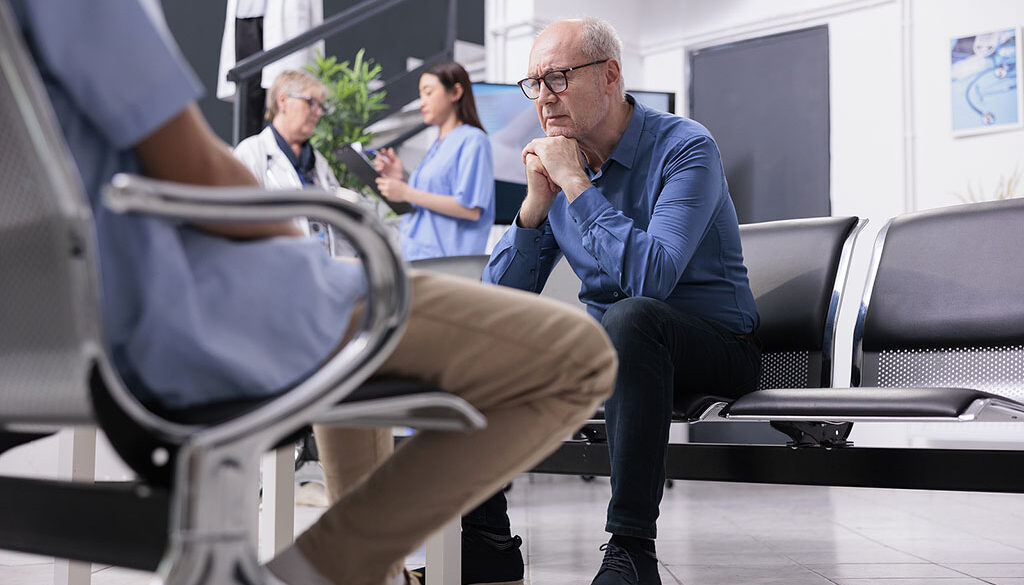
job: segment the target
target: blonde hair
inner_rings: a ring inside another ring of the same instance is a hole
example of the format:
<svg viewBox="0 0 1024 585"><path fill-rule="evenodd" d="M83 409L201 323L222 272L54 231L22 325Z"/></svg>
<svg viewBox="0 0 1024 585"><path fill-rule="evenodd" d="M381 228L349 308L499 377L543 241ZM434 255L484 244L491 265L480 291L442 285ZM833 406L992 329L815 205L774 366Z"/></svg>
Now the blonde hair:
<svg viewBox="0 0 1024 585"><path fill-rule="evenodd" d="M310 88L314 88L321 95L316 98L327 95L327 88L321 81L309 72L301 70L289 70L280 74L275 80L267 92L265 118L272 121L278 113L277 104L278 98L281 94L296 93L301 93Z"/></svg>

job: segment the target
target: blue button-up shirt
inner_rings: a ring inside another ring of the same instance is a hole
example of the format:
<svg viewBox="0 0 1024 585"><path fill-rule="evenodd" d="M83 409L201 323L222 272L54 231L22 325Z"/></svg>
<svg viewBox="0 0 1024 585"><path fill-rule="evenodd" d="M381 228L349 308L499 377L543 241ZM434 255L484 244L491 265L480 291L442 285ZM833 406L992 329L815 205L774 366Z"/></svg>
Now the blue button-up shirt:
<svg viewBox="0 0 1024 585"><path fill-rule="evenodd" d="M758 326L758 317L743 261L736 214L729 194L719 151L707 129L692 120L652 110L630 98L635 107L630 122L610 156L598 171L589 174L593 185L569 204L563 193L557 196L544 224L535 230L511 226L494 250L483 275L483 280L539 293L556 262L564 255L582 283L579 298L598 320L612 303L627 297L641 296L662 299L681 311L717 322L736 333L750 332Z"/></svg>

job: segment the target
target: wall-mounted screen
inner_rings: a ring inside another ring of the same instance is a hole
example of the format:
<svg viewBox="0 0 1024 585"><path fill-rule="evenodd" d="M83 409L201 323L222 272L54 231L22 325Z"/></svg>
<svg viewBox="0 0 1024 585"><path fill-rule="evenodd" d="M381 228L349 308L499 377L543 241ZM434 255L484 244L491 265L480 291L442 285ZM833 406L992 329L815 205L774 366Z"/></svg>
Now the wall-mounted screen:
<svg viewBox="0 0 1024 585"><path fill-rule="evenodd" d="M530 140L544 135L539 123L534 103L526 98L518 86L505 84L474 83L473 90L479 116L490 140L494 159L494 170L496 182L496 223L507 224L513 220L525 195L525 172L520 155L523 148ZM675 107L675 93L628 90L629 94L642 103L652 108L674 113Z"/></svg>

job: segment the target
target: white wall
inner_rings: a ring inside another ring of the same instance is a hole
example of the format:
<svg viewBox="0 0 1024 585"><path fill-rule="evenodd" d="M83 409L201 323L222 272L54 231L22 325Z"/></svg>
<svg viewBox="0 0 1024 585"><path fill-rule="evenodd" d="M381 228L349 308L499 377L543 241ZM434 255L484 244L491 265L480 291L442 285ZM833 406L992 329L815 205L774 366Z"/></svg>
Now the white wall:
<svg viewBox="0 0 1024 585"><path fill-rule="evenodd" d="M487 80L494 83L514 83L527 75L529 52L536 35L549 23L559 19L586 16L597 16L606 19L620 30L635 28L635 20L639 12L625 9L621 3L578 0L565 0L553 3L524 0L486 0L485 11L488 64ZM623 34L623 66L626 73L626 86L635 89L652 89L641 85L643 62L640 45Z"/></svg>
<svg viewBox="0 0 1024 585"><path fill-rule="evenodd" d="M830 69L830 145L832 162L830 188L834 215L856 215L869 218L877 225L889 217L905 211L903 164L904 160L904 135L901 67L900 6L894 2L829 18Z"/></svg>
<svg viewBox="0 0 1024 585"><path fill-rule="evenodd" d="M533 2L518 0L486 0L485 11L485 44L487 55L487 70L486 81L496 83L513 83L523 77L527 67L528 54L534 38L542 25L535 19Z"/></svg>
<svg viewBox="0 0 1024 585"><path fill-rule="evenodd" d="M1024 24L1024 2L1016 0L985 0L970 2L959 0L919 0L913 4L911 19L913 35L914 117L915 136L916 206L922 209L965 202L957 194L966 195L968 182L990 195L1001 175L1006 177L1017 167L1024 171L1024 130L1019 129L997 133L955 138L951 136L949 76L949 42L952 38Z"/></svg>

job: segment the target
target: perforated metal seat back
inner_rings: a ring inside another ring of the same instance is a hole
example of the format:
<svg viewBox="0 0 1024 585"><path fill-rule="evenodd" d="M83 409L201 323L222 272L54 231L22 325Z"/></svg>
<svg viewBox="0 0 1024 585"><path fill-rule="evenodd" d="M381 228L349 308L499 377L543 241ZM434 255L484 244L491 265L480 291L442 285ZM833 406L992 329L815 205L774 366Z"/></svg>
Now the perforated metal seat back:
<svg viewBox="0 0 1024 585"><path fill-rule="evenodd" d="M823 375L831 375L822 373L821 353L804 350L784 351L771 351L766 349L762 351L761 362L762 371L757 390L780 388L807 388L824 386Z"/></svg>
<svg viewBox="0 0 1024 585"><path fill-rule="evenodd" d="M960 387L982 390L1024 402L1024 345L984 348L947 348L933 349L887 350L871 356L871 380L861 384L888 387Z"/></svg>
<svg viewBox="0 0 1024 585"><path fill-rule="evenodd" d="M831 384L833 337L840 290L848 268L848 259L859 221L857 217L830 217L787 220L741 225L740 230L745 264L761 321L758 337L764 346L760 388L798 388L827 386Z"/></svg>
<svg viewBox="0 0 1024 585"><path fill-rule="evenodd" d="M0 0L0 153L0 366L0 426L18 422L63 423L88 422L92 416L87 395L87 373L98 347L97 302L93 264L94 247L90 216L84 194L38 76L26 51L8 5Z"/></svg>
<svg viewBox="0 0 1024 585"><path fill-rule="evenodd" d="M1020 400L1024 398L1024 254L1024 200L1010 200L941 208L895 218L880 235L870 283L862 305L858 322L853 384L865 386L960 386L985 390Z"/></svg>

